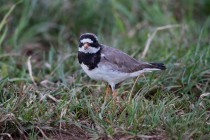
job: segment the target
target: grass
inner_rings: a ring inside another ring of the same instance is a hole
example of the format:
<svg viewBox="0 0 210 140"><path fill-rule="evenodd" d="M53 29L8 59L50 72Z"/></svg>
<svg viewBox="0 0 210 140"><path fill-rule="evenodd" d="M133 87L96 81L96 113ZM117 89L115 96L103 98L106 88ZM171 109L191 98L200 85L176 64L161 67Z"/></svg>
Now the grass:
<svg viewBox="0 0 210 140"><path fill-rule="evenodd" d="M110 1L90 0L85 2L81 0L74 1L59 0L29 1L25 0L19 1L9 1L3 0L0 9L0 67L0 139L56 139L60 138L83 139L118 139L122 138L129 139L208 139L210 135L210 79L210 33L210 13L207 0L198 1L193 0L187 1L136 1L128 2L124 0L120 2L115 0ZM167 71L151 73L137 79L125 81L118 90L118 96L120 100L120 105L116 107L110 96L108 104L103 104L105 93L105 83L93 81L82 71L77 60L78 38L82 32L93 32L98 35L101 43L120 49L139 60L147 61L164 62L167 67ZM174 25L179 25L175 28L158 29ZM148 50L144 52L146 44L148 44ZM152 37L153 32L157 33Z"/></svg>

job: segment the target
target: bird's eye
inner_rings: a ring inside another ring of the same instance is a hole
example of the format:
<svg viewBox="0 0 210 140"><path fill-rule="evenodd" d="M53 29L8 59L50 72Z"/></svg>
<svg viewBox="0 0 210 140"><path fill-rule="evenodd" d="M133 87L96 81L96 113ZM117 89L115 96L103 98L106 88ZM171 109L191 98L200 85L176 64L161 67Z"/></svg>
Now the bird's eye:
<svg viewBox="0 0 210 140"><path fill-rule="evenodd" d="M90 43L90 46L98 48L96 47L100 46L96 43Z"/></svg>
<svg viewBox="0 0 210 140"><path fill-rule="evenodd" d="M80 42L79 45L79 47L82 47L83 45L84 44Z"/></svg>

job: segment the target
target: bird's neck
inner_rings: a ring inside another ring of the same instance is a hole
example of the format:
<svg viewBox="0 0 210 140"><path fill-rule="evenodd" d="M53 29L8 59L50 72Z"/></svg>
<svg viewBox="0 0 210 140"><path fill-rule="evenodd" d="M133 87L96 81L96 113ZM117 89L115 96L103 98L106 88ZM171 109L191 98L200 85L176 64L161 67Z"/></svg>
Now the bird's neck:
<svg viewBox="0 0 210 140"><path fill-rule="evenodd" d="M79 51L78 52L78 59L80 64L82 64L82 63L86 65L89 69L90 70L91 70L97 67L99 62L100 62L101 56L101 48L98 52L94 53L86 53Z"/></svg>

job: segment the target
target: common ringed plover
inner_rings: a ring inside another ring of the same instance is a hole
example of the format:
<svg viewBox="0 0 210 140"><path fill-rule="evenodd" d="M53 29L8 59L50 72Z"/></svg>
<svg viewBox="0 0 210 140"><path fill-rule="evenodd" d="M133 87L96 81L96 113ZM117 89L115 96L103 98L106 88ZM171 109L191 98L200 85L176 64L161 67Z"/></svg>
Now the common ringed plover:
<svg viewBox="0 0 210 140"><path fill-rule="evenodd" d="M89 77L95 80L106 81L108 84L106 92L105 101L107 100L109 92L111 86L112 94L112 95L115 100L117 95L115 89L117 84L121 83L122 82L127 79L136 77L146 72L149 72L159 70L164 70L167 68L161 63L154 63L140 62L121 51L117 49L101 44L100 44L96 35L92 33L85 33L80 36L79 42L78 59L80 64L82 68Z"/></svg>

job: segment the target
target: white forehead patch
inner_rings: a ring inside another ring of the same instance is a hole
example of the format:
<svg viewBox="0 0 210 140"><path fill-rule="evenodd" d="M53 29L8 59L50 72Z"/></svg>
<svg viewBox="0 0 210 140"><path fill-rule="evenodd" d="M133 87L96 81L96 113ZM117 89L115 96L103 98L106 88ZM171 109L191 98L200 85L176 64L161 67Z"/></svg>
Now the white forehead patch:
<svg viewBox="0 0 210 140"><path fill-rule="evenodd" d="M85 38L80 41L82 43L93 43L93 41L92 40L88 38Z"/></svg>

